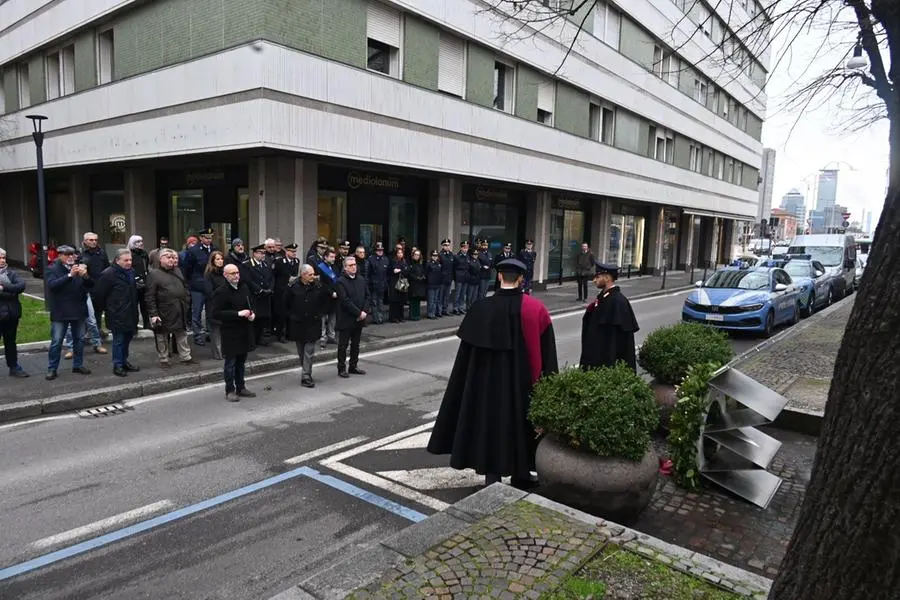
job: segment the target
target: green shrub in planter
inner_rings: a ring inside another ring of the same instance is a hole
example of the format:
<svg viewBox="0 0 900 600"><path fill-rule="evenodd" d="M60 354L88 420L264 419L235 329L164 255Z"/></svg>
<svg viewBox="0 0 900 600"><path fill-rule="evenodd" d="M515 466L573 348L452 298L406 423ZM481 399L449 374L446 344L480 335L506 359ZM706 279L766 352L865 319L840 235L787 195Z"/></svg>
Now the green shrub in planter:
<svg viewBox="0 0 900 600"><path fill-rule="evenodd" d="M647 336L639 351L638 361L642 368L652 375L658 382L670 385L678 385L693 365L711 363L723 365L731 360L733 353L726 334L713 328L698 323L681 323L657 329Z"/></svg>
<svg viewBox="0 0 900 600"><path fill-rule="evenodd" d="M613 367L584 371L579 368L570 368L541 379L533 389L529 415L531 423L574 447L602 456L640 461L649 449L651 434L659 424L659 412L651 388L625 364L620 363Z"/></svg>

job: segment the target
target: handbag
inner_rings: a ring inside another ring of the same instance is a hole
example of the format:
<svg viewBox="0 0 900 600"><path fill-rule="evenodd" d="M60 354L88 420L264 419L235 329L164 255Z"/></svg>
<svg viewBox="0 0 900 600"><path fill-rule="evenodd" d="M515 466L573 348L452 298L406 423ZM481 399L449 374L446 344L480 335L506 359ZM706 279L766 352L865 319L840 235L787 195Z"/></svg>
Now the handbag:
<svg viewBox="0 0 900 600"><path fill-rule="evenodd" d="M400 277L394 286L395 290L402 293L406 293L409 287L409 283L407 277Z"/></svg>

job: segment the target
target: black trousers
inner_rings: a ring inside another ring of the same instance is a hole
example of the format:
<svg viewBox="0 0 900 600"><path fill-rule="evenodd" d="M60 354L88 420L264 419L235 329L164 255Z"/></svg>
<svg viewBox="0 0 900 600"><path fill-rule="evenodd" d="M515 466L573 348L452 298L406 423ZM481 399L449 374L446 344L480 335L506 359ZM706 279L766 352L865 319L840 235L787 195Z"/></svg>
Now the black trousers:
<svg viewBox="0 0 900 600"><path fill-rule="evenodd" d="M258 317L253 320L255 340L258 345L259 343L270 334L270 318L264 318Z"/></svg>
<svg viewBox="0 0 900 600"><path fill-rule="evenodd" d="M11 370L15 369L18 365L17 360L17 346L16 342L17 328L20 320L19 319L4 320L0 321L0 334L4 342L4 350L7 367Z"/></svg>
<svg viewBox="0 0 900 600"><path fill-rule="evenodd" d="M349 329L342 329L338 330L338 347L337 351L338 371L343 373L347 368L347 354L348 344L350 351L349 366L352 370L357 367L359 358L359 351L362 328L362 323Z"/></svg>
<svg viewBox="0 0 900 600"><path fill-rule="evenodd" d="M578 300L586 300L588 296L587 285L588 281L592 279L588 276L578 275L577 278Z"/></svg>

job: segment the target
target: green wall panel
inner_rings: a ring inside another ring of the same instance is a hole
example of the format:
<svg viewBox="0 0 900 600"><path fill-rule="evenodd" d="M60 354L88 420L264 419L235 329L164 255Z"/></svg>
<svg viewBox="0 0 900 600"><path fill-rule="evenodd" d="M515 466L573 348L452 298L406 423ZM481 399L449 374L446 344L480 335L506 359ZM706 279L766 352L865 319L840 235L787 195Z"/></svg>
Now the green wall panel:
<svg viewBox="0 0 900 600"><path fill-rule="evenodd" d="M407 16L405 23L405 36L403 80L415 85L430 89L437 90L438 82L440 33L438 29L414 17Z"/></svg>
<svg viewBox="0 0 900 600"><path fill-rule="evenodd" d="M46 101L47 97L45 67L46 66L45 59L43 54L39 54L30 58L28 71L30 92L30 104L34 105L42 103Z"/></svg>
<svg viewBox="0 0 900 600"><path fill-rule="evenodd" d="M88 31L83 33L76 38L75 43L75 88L76 92L85 90L97 85L97 70L96 47L95 35L93 31Z"/></svg>
<svg viewBox="0 0 900 600"><path fill-rule="evenodd" d="M322 48L318 54L337 61L365 68L367 63L367 4L362 0L317 0L323 8Z"/></svg>
<svg viewBox="0 0 900 600"><path fill-rule="evenodd" d="M555 108L554 123L557 128L566 132L583 137L590 137L590 94L558 81Z"/></svg>
<svg viewBox="0 0 900 600"><path fill-rule="evenodd" d="M623 16L621 25L620 52L627 57L637 62L649 70L653 68L653 60L655 41L650 35L631 20Z"/></svg>
<svg viewBox="0 0 900 600"><path fill-rule="evenodd" d="M193 0L187 3L187 12L190 24L190 33L186 50L189 57L195 57L213 53L225 47L225 9L230 10L234 7L232 3L225 3L221 0ZM244 2L243 5L253 6L253 2Z"/></svg>
<svg viewBox="0 0 900 600"><path fill-rule="evenodd" d="M489 107L493 106L493 82L495 57L492 52L474 43L468 43L468 48L466 70L466 92L465 99L478 104Z"/></svg>
<svg viewBox="0 0 900 600"><path fill-rule="evenodd" d="M689 169L690 167L690 156L691 142L689 138L676 134L675 137L674 164L679 167Z"/></svg>
<svg viewBox="0 0 900 600"><path fill-rule="evenodd" d="M5 102L5 113L16 112L19 108L17 78L17 73L15 64L10 64L3 71L3 77L2 84L4 88Z"/></svg>
<svg viewBox="0 0 900 600"><path fill-rule="evenodd" d="M514 114L520 117L533 121L537 121L537 112L538 90L539 84L542 78L537 72L520 64L517 68L515 80L516 85Z"/></svg>

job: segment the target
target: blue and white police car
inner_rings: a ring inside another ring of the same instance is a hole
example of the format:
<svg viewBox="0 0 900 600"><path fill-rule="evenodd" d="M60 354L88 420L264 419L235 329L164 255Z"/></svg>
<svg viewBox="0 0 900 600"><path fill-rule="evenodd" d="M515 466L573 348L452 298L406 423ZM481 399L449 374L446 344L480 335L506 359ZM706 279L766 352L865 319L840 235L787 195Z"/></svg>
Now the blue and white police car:
<svg viewBox="0 0 900 600"><path fill-rule="evenodd" d="M682 321L702 323L722 329L754 331L762 333L767 337L771 336L776 326L783 324L793 324L799 321L801 309L799 287L794 284L789 274L772 260L763 262L761 266L747 267L745 263L739 266L727 267L716 272L705 282L698 282L698 289L691 292L685 301L682 314Z"/></svg>
<svg viewBox="0 0 900 600"><path fill-rule="evenodd" d="M794 255L789 257L783 268L790 276L795 285L799 288L801 312L802 316L808 316L821 307L828 307L833 301L835 285L833 281L834 277L828 274L824 266L818 261L812 260L809 255Z"/></svg>

